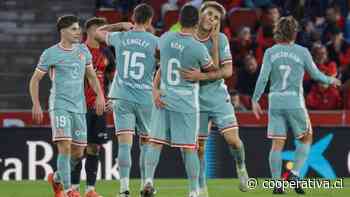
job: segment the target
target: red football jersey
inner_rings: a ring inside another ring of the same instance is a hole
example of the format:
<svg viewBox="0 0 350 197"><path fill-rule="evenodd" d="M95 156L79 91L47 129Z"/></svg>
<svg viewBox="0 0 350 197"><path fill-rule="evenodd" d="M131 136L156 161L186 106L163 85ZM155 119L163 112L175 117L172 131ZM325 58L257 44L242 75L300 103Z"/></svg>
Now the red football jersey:
<svg viewBox="0 0 350 197"><path fill-rule="evenodd" d="M108 60L101 50L103 48L93 48L86 44L89 49L91 54L92 54L92 60L94 69L96 72L97 77L99 80L101 88L106 98L105 90L104 85L104 74L106 67L108 63ZM85 94L87 106L89 108L94 108L95 106L96 95L94 91L87 81L86 80L85 87Z"/></svg>

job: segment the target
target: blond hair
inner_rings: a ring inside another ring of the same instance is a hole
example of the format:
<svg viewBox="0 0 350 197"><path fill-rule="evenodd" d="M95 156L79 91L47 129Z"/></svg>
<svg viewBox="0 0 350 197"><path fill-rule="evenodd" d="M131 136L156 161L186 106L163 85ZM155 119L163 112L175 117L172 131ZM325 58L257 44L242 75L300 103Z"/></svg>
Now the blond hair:
<svg viewBox="0 0 350 197"><path fill-rule="evenodd" d="M291 16L287 16L289 17L281 17L278 22L274 30L274 39L277 41L283 42L284 41L291 42L289 41L294 41L295 37L295 35L298 31L298 22Z"/></svg>
<svg viewBox="0 0 350 197"><path fill-rule="evenodd" d="M202 14L207 8L211 7L215 9L220 12L221 16L221 20L222 19L225 17L226 13L226 11L224 7L219 3L215 1L207 1L205 2L204 2L201 6L199 10L200 14Z"/></svg>

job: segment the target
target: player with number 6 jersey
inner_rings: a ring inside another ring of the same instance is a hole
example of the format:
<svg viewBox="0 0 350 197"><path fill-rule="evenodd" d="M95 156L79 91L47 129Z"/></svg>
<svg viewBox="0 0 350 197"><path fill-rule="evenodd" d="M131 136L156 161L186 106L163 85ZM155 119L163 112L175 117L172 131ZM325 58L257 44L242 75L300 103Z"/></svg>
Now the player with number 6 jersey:
<svg viewBox="0 0 350 197"><path fill-rule="evenodd" d="M140 4L134 8L132 19L135 23L134 28L123 32L106 32L106 29L113 30L113 26L118 26L118 24L113 25L109 25L98 30L108 45L114 46L116 54L116 67L117 71L114 77L108 97L116 100L113 107L114 121L118 138L118 156L120 176L120 188L119 197L126 197L130 195L129 182L129 178L131 166L131 149L133 138L133 134L137 131L140 137L140 161L141 183L141 189L143 187L145 159L144 155L147 148L147 137L150 130L151 115L153 106L152 99L152 82L156 67L156 54L158 43L158 37L146 31L151 26L153 15L153 8L146 4ZM119 23L123 26L128 27L132 27L132 25L127 23Z"/></svg>

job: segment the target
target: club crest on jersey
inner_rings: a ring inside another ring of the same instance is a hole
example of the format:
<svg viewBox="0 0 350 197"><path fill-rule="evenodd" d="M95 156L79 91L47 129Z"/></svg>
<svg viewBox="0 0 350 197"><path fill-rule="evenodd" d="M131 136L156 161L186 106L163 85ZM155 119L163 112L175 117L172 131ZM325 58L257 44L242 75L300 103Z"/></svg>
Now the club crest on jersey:
<svg viewBox="0 0 350 197"><path fill-rule="evenodd" d="M82 53L81 54L80 52L79 57L82 62L85 58L84 54Z"/></svg>

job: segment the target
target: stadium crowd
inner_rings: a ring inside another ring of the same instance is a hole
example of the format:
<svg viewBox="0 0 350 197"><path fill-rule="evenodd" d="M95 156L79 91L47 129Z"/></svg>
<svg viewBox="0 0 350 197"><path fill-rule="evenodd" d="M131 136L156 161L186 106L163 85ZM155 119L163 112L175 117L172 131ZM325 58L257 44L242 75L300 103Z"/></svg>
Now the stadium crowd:
<svg viewBox="0 0 350 197"><path fill-rule="evenodd" d="M260 70L263 55L265 50L275 44L273 37L273 30L279 18L286 15L292 15L298 20L300 25L297 43L308 48L311 52L315 63L322 72L330 76L336 76L345 84L340 88L319 83L312 81L308 75L304 75L304 91L307 108L313 110L330 110L349 109L350 81L350 13L348 9L350 1L344 0L218 0L227 10L226 19L222 21L221 30L229 37L234 64L234 75L226 81L234 103L238 111L251 110L251 98ZM184 4L190 3L198 8L204 0L99 0L96 6L102 10L108 8L121 13L121 20L128 20L133 7L141 2L150 4L155 10L154 24L157 34L165 33L172 25L176 26L177 13ZM268 105L268 98L266 93L260 101L261 106L266 110ZM169 21L168 13L172 13Z"/></svg>

